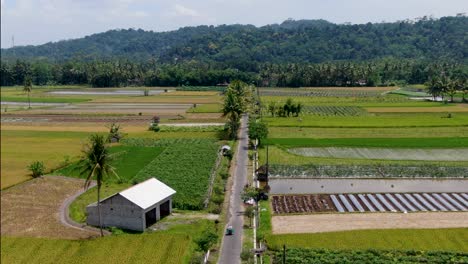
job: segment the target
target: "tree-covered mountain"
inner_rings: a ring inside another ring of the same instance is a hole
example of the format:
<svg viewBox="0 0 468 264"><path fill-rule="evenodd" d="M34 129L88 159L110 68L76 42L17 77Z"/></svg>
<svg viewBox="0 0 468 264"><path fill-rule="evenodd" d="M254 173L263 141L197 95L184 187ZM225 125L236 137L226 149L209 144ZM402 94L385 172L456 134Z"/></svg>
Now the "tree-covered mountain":
<svg viewBox="0 0 468 264"><path fill-rule="evenodd" d="M187 27L168 32L156 32L130 29L126 30L113 30L79 39L62 41L36 46L24 46L1 50L2 60L11 62L17 59L31 60L45 58L50 61L61 62L72 59L76 61L90 61L96 59L110 59L121 58L140 61L147 61L152 58L159 63L171 63L185 61L194 61L206 63L221 63L230 67L246 71L251 70L258 63L317 63L335 61L365 61L383 58L427 59L448 60L466 63L468 54L468 16L455 16L436 19L424 18L417 21L404 21L391 23L343 24L335 24L322 20L288 20L282 23L260 27L249 25L230 25Z"/></svg>

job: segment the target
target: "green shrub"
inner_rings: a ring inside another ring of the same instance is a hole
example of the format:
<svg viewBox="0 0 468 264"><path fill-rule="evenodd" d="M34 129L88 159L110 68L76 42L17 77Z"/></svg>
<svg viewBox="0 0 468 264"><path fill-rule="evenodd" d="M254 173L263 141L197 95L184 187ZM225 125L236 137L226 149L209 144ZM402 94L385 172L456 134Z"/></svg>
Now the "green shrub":
<svg viewBox="0 0 468 264"><path fill-rule="evenodd" d="M33 178L36 178L41 176L44 175L45 171L45 166L43 162L41 161L37 161L33 162L27 167L30 171Z"/></svg>

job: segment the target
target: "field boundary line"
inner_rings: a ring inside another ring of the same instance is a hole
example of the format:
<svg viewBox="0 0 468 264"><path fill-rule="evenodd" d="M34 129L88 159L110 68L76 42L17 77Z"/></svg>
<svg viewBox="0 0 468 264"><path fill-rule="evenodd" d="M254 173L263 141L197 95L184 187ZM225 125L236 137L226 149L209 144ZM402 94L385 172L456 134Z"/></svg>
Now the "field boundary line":
<svg viewBox="0 0 468 264"><path fill-rule="evenodd" d="M89 190L89 189L93 188L97 185L96 181L92 181L88 189L82 189L76 193L64 200L61 205L59 209L60 221L65 226L84 231L90 231L95 232L98 236L99 232L99 229L94 227L89 226L85 224L81 224L71 219L69 215L69 208L72 202L82 194ZM76 179L63 176L45 176L48 177L59 177L68 180L76 180ZM103 229L104 235L109 235L112 233Z"/></svg>
<svg viewBox="0 0 468 264"><path fill-rule="evenodd" d="M215 164L212 169L209 182L209 186L206 199L205 198L204 204L204 208L207 208L211 197L214 183L214 181L219 170L219 167L221 163L222 155L221 151L218 151L217 156L217 158Z"/></svg>

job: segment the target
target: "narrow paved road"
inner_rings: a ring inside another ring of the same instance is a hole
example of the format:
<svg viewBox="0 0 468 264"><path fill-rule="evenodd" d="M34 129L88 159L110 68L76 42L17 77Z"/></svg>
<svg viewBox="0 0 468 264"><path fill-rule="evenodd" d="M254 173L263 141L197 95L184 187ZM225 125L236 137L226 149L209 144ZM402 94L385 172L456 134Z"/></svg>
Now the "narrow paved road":
<svg viewBox="0 0 468 264"><path fill-rule="evenodd" d="M228 226L231 225L235 229L234 235L230 236L225 235L223 239L219 264L236 264L240 263L240 256L242 248L243 215L241 195L243 188L247 182L248 149L248 135L247 131L248 127L248 118L245 114L241 120L241 125L239 133L239 142L236 156L237 160L234 170L235 174L233 176L233 185L230 198Z"/></svg>

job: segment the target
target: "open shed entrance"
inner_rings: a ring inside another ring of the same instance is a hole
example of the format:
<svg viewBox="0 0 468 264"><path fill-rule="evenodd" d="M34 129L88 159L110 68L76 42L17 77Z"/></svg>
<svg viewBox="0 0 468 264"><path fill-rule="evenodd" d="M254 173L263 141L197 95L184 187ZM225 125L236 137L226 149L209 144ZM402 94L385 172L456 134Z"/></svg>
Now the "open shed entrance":
<svg viewBox="0 0 468 264"><path fill-rule="evenodd" d="M160 217L162 218L169 215L170 213L170 202L169 200L160 205Z"/></svg>
<svg viewBox="0 0 468 264"><path fill-rule="evenodd" d="M146 228L147 228L152 225L156 223L156 208L153 208L153 209L145 213L146 224Z"/></svg>

